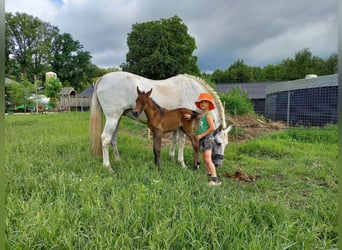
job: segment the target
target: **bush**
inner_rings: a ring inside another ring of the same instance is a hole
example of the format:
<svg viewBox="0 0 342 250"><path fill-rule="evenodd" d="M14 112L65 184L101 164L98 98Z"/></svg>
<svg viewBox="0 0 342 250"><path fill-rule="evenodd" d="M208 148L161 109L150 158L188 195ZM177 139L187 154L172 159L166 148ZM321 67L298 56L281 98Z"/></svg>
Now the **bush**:
<svg viewBox="0 0 342 250"><path fill-rule="evenodd" d="M220 98L225 107L225 110L229 113L233 115L235 115L254 114L254 106L252 102L248 99L248 95L247 92L243 92L240 88L233 88L227 92L223 94L220 94Z"/></svg>

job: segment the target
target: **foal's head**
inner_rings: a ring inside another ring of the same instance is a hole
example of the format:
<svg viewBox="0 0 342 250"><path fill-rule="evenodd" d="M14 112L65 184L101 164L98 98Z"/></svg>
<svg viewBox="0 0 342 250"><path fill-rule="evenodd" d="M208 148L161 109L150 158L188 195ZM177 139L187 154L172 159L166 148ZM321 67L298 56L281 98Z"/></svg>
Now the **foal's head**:
<svg viewBox="0 0 342 250"><path fill-rule="evenodd" d="M152 90L152 89L145 93L144 91L140 91L139 87L137 85L137 91L138 97L136 99L136 105L133 111L133 115L136 117L138 117L142 111L143 111L148 100L151 94Z"/></svg>

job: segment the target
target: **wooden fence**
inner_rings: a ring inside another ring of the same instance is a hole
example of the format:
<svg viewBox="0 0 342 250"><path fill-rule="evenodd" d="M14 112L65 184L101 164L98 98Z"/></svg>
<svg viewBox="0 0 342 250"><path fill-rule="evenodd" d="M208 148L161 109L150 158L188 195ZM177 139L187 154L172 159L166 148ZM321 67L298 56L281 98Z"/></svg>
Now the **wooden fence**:
<svg viewBox="0 0 342 250"><path fill-rule="evenodd" d="M71 108L76 108L76 109L80 107L82 111L84 107L85 108L89 108L91 105L91 98L60 98L58 107L64 110L69 110L69 112Z"/></svg>

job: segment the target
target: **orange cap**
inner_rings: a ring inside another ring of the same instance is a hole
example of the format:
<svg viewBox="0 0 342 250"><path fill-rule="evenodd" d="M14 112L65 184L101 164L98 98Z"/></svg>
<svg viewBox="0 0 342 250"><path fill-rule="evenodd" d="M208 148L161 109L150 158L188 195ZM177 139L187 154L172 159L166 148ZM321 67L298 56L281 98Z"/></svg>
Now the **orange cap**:
<svg viewBox="0 0 342 250"><path fill-rule="evenodd" d="M215 109L214 103L213 102L213 98L211 94L207 93L201 93L198 98L198 99L195 103L195 104L200 110L200 102L205 100L209 102L209 110L211 110Z"/></svg>

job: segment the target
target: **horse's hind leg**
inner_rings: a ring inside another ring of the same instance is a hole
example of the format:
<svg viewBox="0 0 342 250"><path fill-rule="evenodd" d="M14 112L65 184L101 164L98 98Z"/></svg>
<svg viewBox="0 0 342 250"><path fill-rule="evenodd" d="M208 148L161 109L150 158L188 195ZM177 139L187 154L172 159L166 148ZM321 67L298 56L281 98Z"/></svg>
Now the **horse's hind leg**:
<svg viewBox="0 0 342 250"><path fill-rule="evenodd" d="M174 160L175 152L175 148L177 143L178 135L178 131L180 130L176 130L174 131L173 132L172 141L169 153L169 156L171 160Z"/></svg>
<svg viewBox="0 0 342 250"><path fill-rule="evenodd" d="M186 166L184 162L184 154L183 156L184 148L185 140L185 136L184 132L180 129L178 129L178 162L181 166L185 168Z"/></svg>
<svg viewBox="0 0 342 250"><path fill-rule="evenodd" d="M103 158L103 165L111 170L110 165L109 156L109 152L108 147L109 149L109 144L111 143L111 139L114 131L116 127L117 123L116 121L112 120L111 121L107 120L103 131L101 137L102 144Z"/></svg>
<svg viewBox="0 0 342 250"><path fill-rule="evenodd" d="M120 121L119 120L112 135L111 140L112 150L113 148L114 159L117 161L121 159L117 148L117 135L119 124Z"/></svg>

